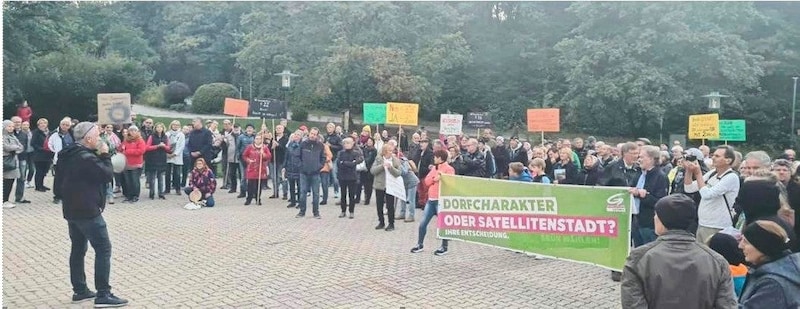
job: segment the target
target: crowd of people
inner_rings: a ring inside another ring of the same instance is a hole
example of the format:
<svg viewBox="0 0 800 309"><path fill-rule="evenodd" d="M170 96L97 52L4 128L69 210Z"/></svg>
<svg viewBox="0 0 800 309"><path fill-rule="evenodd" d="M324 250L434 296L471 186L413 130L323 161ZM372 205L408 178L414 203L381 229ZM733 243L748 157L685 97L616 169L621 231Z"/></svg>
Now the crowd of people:
<svg viewBox="0 0 800 309"><path fill-rule="evenodd" d="M417 242L410 252L423 252L427 226L438 211L439 175L448 174L538 183L626 187L632 196L631 243L634 248L622 273L612 272L612 280L622 281L623 307L687 305L691 307L729 307L738 304L748 308L800 306L800 243L797 239L800 208L800 178L794 150L788 150L774 162L765 151L755 151L743 155L730 146L685 148L679 144L654 146L646 137L612 146L592 137L544 141L537 147L514 136L507 140L487 129L479 136L430 136L422 129L407 135L403 130L374 132L368 125L347 134L333 122L320 129L303 126L289 133L284 119L273 130L262 124L258 130L251 124L242 125L225 120L219 129L219 122L195 119L187 126L176 120L167 125L148 119L126 126L104 125L97 127L97 141L92 149L108 158L115 170L103 189L102 206L113 204L119 192L125 203L139 202L143 171L149 199L198 192L200 205L213 208L218 188L243 199L243 205L262 204L262 190L272 190L270 198L287 200L287 207L299 209L296 218L306 217L309 201L313 218L321 219L319 207L328 203L330 187L341 210L339 218L354 218L355 204L370 205L374 194L377 223L375 229L393 231L396 221L415 222L415 208L423 209ZM75 147L92 134L71 118L62 118L57 129L50 131L48 119L39 119L32 130L28 122L18 116L4 122L4 209L23 203L25 187L48 192L43 180L54 165L53 203L61 203L68 191L61 189L75 167L61 166L65 156L75 160ZM403 178L404 196L392 196L387 187L387 176ZM434 255L447 254L448 242L444 239ZM9 201L12 184L17 183L14 203ZM76 282L76 298L87 291ZM683 294L687 288L695 294Z"/></svg>

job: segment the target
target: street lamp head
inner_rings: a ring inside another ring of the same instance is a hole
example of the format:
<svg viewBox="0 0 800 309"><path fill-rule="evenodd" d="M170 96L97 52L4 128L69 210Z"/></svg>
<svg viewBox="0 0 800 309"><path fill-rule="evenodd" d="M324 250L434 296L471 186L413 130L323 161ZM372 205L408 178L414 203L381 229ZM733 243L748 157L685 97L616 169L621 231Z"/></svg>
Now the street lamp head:
<svg viewBox="0 0 800 309"><path fill-rule="evenodd" d="M719 109L720 107L720 98L726 97L730 97L727 95L722 95L718 92L712 92L707 95L701 96L709 99L709 108L712 109Z"/></svg>
<svg viewBox="0 0 800 309"><path fill-rule="evenodd" d="M281 76L281 84L282 88L287 88L287 89L291 87L291 78L300 76L301 75L294 74L289 70L284 70L283 72L274 74L276 76Z"/></svg>

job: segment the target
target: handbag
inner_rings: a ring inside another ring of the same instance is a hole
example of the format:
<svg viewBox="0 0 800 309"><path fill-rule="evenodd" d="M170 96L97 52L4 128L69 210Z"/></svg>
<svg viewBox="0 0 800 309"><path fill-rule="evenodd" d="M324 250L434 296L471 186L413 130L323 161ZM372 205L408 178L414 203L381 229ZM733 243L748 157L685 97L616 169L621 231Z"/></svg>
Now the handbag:
<svg viewBox="0 0 800 309"><path fill-rule="evenodd" d="M367 171L367 169L365 161L362 161L362 162L356 165L356 171L362 172Z"/></svg>
<svg viewBox="0 0 800 309"><path fill-rule="evenodd" d="M17 160L15 155L9 155L3 157L3 171L6 172L13 171L17 169Z"/></svg>

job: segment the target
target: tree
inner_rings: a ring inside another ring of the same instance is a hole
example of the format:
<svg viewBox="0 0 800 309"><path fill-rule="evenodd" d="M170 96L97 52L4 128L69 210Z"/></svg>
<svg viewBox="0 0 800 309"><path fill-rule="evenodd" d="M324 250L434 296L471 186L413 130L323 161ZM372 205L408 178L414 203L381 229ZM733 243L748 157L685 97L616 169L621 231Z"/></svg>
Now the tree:
<svg viewBox="0 0 800 309"><path fill-rule="evenodd" d="M225 83L210 83L212 84L201 85L196 91L192 99L192 111L197 113L214 114L218 114L222 112L225 98L229 97L231 98L236 97L238 90L233 85Z"/></svg>
<svg viewBox="0 0 800 309"><path fill-rule="evenodd" d="M191 89L186 84L181 82L173 81L168 84L164 90L164 97L166 105L179 104L183 104L186 98L192 95Z"/></svg>

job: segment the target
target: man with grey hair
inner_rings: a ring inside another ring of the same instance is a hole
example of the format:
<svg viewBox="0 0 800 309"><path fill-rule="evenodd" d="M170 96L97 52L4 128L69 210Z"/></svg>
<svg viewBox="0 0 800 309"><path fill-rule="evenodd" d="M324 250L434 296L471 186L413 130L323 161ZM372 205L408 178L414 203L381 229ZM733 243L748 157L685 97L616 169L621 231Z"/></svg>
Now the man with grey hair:
<svg viewBox="0 0 800 309"><path fill-rule="evenodd" d="M659 147L650 145L640 146L639 159L639 163L641 170L641 174L635 186L628 189L634 198L634 206L632 213L638 220L636 225L631 225L631 233L639 232L642 245L655 241L657 237L653 218L655 214L655 204L661 198L666 196L668 191L669 182L666 175L658 166L661 153Z"/></svg>
<svg viewBox="0 0 800 309"><path fill-rule="evenodd" d="M456 174L460 175L485 178L489 176L487 170L486 159L482 151L479 150L478 140L474 138L469 138L466 144L466 153L459 155L455 162L454 167L456 171Z"/></svg>
<svg viewBox="0 0 800 309"><path fill-rule="evenodd" d="M752 151L745 155L741 166L739 170L743 179L748 177L752 175L756 170L763 169L769 169L771 166L771 159L769 155L764 151Z"/></svg>
<svg viewBox="0 0 800 309"><path fill-rule="evenodd" d="M76 143L68 146L60 152L61 164L57 164L54 185L54 193L63 197L62 212L68 223L69 236L71 240L70 275L74 293L72 297L73 303L94 299L95 307L118 307L126 305L128 301L112 295L109 282L111 254L111 246L106 223L102 216L106 203L106 186L114 179L108 144L101 142L99 129L94 123L82 122L75 126L73 133ZM97 293L92 292L87 286L84 269L85 255L88 249L87 242L91 244L95 252L95 285Z"/></svg>
<svg viewBox="0 0 800 309"><path fill-rule="evenodd" d="M58 130L47 139L49 149L54 153L53 166L53 170L57 171L56 167L59 159L59 154L61 150L74 144L75 140L71 132L72 120L70 117L65 117L60 121ZM61 196L54 191L53 203L57 204L61 202Z"/></svg>

